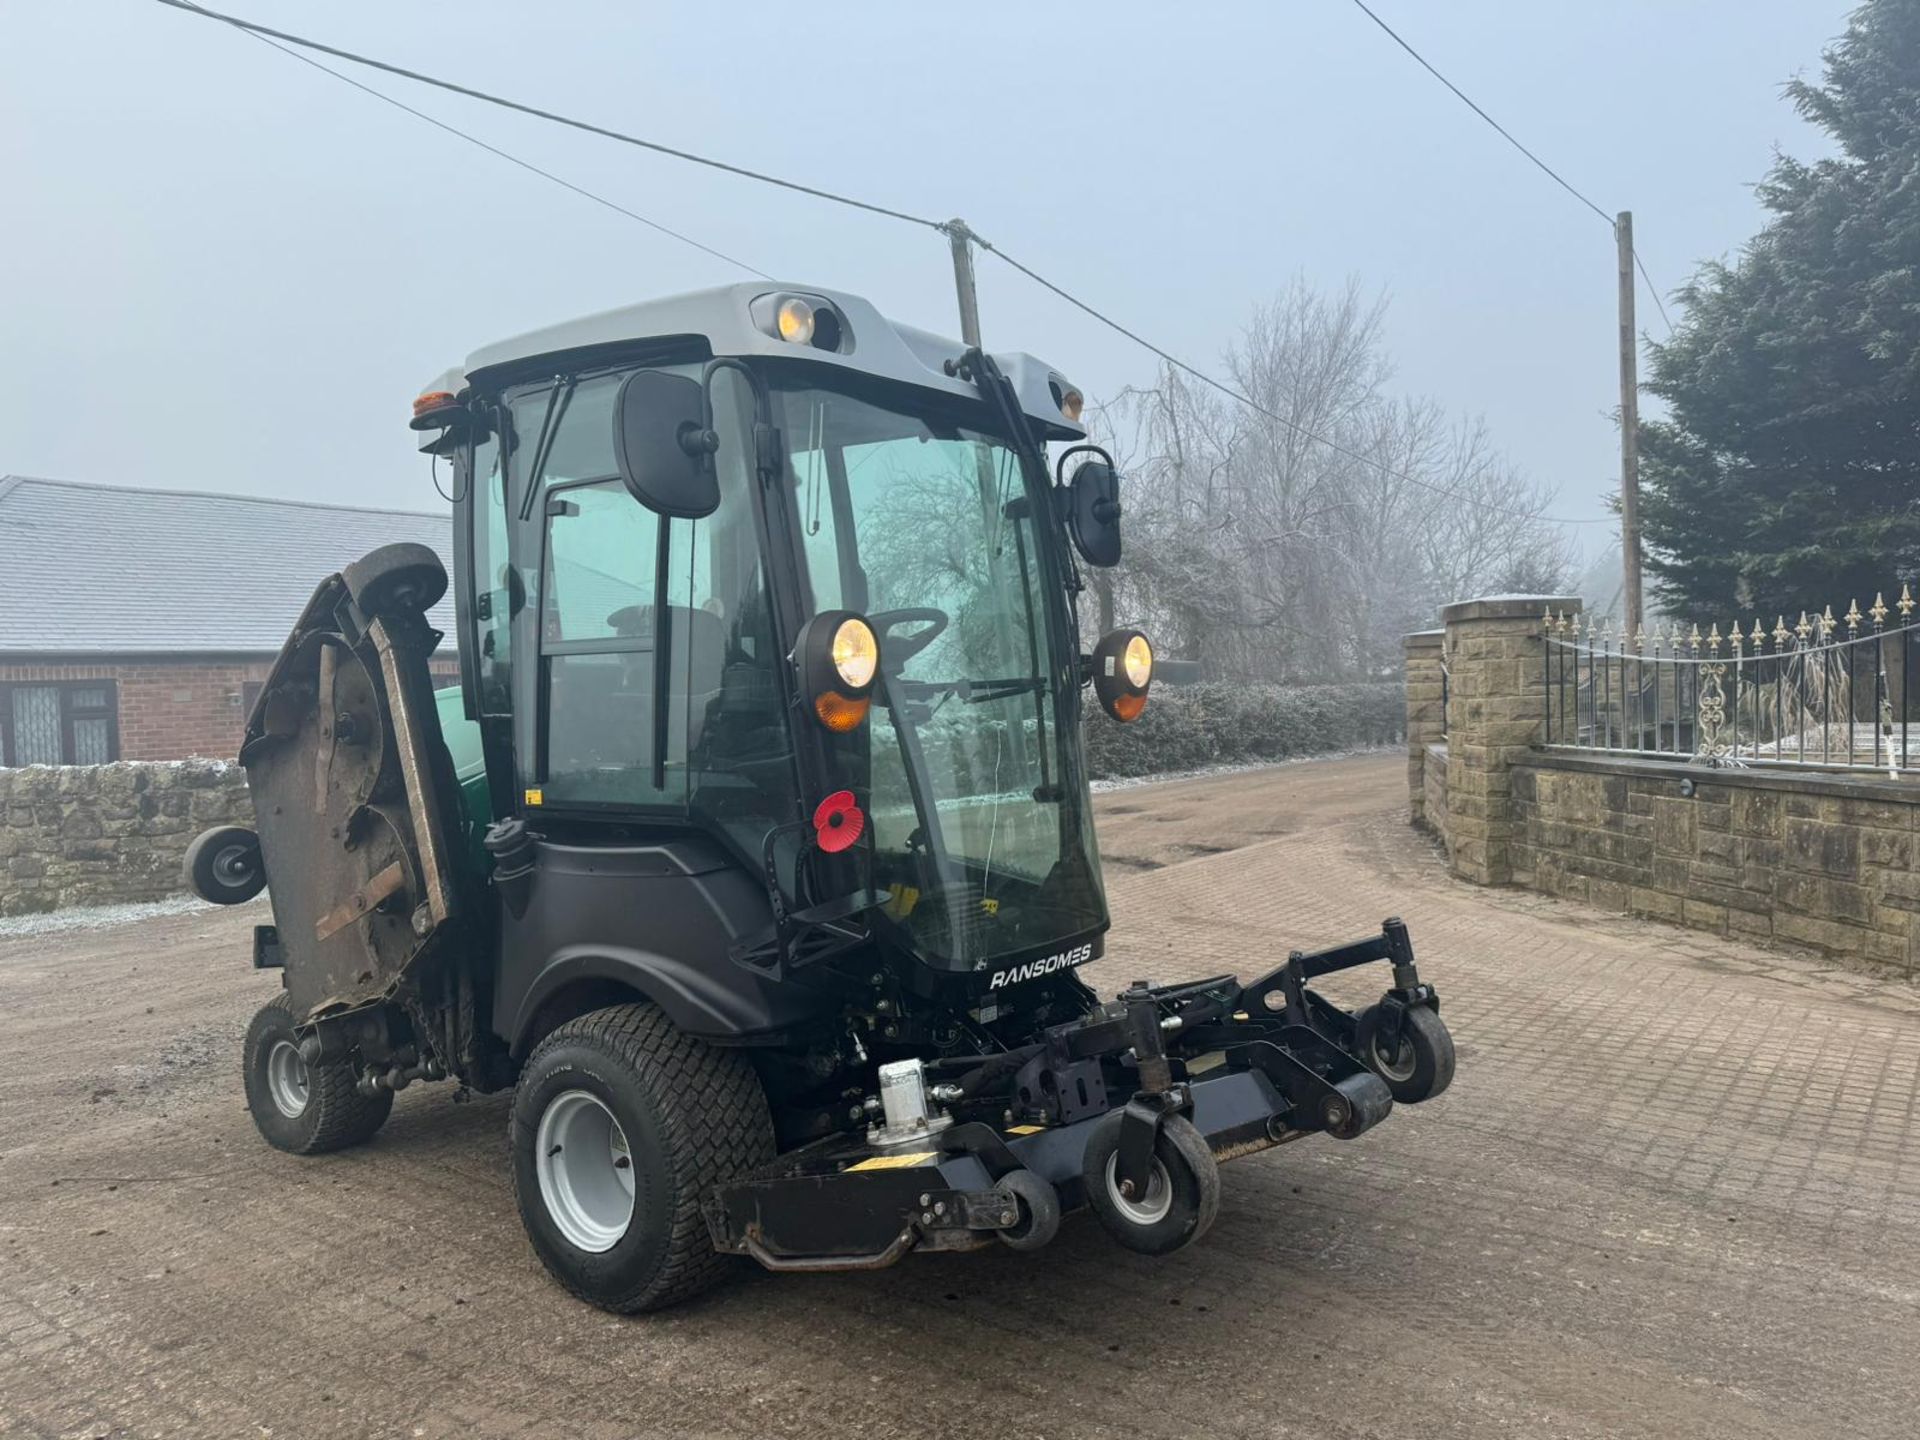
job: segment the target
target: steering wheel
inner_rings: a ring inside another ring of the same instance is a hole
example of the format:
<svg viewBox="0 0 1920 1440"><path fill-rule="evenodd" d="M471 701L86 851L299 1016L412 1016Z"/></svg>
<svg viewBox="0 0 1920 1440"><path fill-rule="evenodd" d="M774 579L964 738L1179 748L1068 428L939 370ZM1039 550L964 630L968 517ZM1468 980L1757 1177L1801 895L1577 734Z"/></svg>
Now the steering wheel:
<svg viewBox="0 0 1920 1440"><path fill-rule="evenodd" d="M950 617L946 612L933 607L906 607L870 613L866 618L877 636L882 638L882 659L890 673L899 673L912 658L923 650L948 628ZM889 638L889 632L894 626L917 623L925 627L902 639Z"/></svg>

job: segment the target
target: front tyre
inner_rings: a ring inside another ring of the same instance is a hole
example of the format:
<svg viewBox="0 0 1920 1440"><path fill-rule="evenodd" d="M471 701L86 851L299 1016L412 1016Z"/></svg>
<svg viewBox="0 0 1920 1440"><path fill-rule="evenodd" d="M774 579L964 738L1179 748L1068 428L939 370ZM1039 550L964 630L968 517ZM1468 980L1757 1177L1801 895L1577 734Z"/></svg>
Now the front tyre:
<svg viewBox="0 0 1920 1440"><path fill-rule="evenodd" d="M546 1269L571 1293L605 1309L626 1313L662 1308L689 1298L725 1275L725 1256L714 1250L701 1206L717 1186L763 1165L776 1154L771 1121L759 1078L743 1056L685 1036L653 1005L623 1005L594 1012L557 1028L530 1055L516 1090L511 1121L512 1177L523 1224Z"/></svg>
<svg viewBox="0 0 1920 1440"><path fill-rule="evenodd" d="M289 1000L283 993L261 1008L249 1026L243 1046L243 1076L248 1107L258 1130L271 1146L290 1153L308 1155L342 1149L368 1140L387 1120L394 1099L391 1091L381 1090L370 1096L360 1094L352 1067L341 1061L310 1066L300 1055Z"/></svg>

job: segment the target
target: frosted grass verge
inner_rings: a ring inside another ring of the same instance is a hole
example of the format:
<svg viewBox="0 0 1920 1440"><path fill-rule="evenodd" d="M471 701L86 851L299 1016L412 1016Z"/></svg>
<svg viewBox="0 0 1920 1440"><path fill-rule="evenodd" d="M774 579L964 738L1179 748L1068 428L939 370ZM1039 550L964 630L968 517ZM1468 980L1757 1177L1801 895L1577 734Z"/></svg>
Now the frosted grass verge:
<svg viewBox="0 0 1920 1440"><path fill-rule="evenodd" d="M1105 778L1091 781L1089 788L1094 795L1178 781L1209 778L1263 771L1309 763L1336 760L1388 753L1399 753L1403 747L1396 745L1374 745L1268 760L1225 763L1190 769L1154 773L1149 775Z"/></svg>

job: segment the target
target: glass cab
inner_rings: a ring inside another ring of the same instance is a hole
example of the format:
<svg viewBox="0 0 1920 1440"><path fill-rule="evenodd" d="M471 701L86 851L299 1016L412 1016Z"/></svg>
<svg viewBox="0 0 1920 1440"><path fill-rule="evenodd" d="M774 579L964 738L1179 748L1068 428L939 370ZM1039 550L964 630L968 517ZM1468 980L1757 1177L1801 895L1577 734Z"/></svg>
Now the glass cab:
<svg viewBox="0 0 1920 1440"><path fill-rule="evenodd" d="M767 361L714 369L709 384L720 504L702 519L669 519L643 507L620 482L615 453L615 398L631 364L508 386L479 402L489 418L460 455L458 595L467 707L481 725L495 810L585 834L697 828L759 874L770 850L785 903L795 909L866 891L861 918L877 936L938 970L975 972L1095 944L1107 921L1079 741L1080 663L1061 533L1041 454L1021 452L985 403L815 366ZM803 704L791 655L801 625L829 609L861 613L880 637L880 670L868 719L846 734L826 731ZM852 855L829 862L809 842L813 808L835 791L852 790L870 831ZM648 367L703 380L703 364L692 360ZM771 457L756 436L769 422L779 436Z"/></svg>

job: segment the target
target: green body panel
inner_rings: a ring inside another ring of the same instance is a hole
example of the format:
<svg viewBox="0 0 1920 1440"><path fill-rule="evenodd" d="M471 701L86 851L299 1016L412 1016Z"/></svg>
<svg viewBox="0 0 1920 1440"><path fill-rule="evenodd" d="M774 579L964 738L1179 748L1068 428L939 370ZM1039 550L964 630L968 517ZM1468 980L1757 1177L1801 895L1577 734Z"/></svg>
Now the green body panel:
<svg viewBox="0 0 1920 1440"><path fill-rule="evenodd" d="M466 717L461 689L456 686L435 691L440 728L451 757L459 788L461 813L458 819L469 878L478 881L489 872L488 858L480 840L493 817L478 724Z"/></svg>

